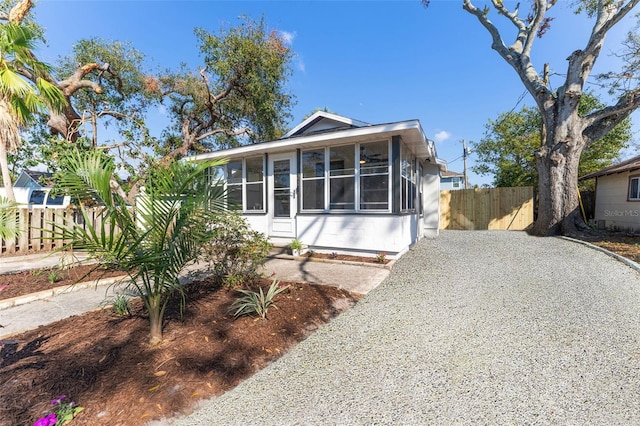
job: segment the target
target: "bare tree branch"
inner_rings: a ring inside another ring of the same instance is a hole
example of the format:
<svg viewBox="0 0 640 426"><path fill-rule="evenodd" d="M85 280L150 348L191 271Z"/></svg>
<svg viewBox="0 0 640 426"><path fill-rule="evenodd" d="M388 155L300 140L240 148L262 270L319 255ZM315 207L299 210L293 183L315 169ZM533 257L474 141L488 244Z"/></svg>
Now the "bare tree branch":
<svg viewBox="0 0 640 426"><path fill-rule="evenodd" d="M583 132L584 137L591 142L599 139L605 135L618 124L626 118L640 106L640 88L638 88L623 95L615 105L609 106L594 112L583 118L585 130Z"/></svg>
<svg viewBox="0 0 640 426"><path fill-rule="evenodd" d="M518 40L522 37L522 43L517 41L507 49L498 30L492 22L488 19L487 14L488 10L481 10L472 4L470 0L464 0L463 5L463 9L475 16L478 20L487 30L490 34L492 39L492 48L508 63L512 66L529 92L536 100L540 101L541 95L548 96L552 96L551 91L544 84L543 80L533 66L527 52L524 51L525 45L530 49L532 41L538 28L531 26L523 32L519 32L518 36ZM540 10L540 14L544 17L544 11ZM544 0L538 0L545 4Z"/></svg>
<svg viewBox="0 0 640 426"><path fill-rule="evenodd" d="M217 134L224 134L228 136L240 136L249 133L249 129L247 128L242 128L242 129L235 131L231 131L223 129L218 129L207 132L202 134L196 138L194 140L199 141L211 136L213 136Z"/></svg>
<svg viewBox="0 0 640 426"><path fill-rule="evenodd" d="M28 13L33 5L33 1L29 0L23 0L16 4L10 11L7 18L10 23L16 24L20 24Z"/></svg>

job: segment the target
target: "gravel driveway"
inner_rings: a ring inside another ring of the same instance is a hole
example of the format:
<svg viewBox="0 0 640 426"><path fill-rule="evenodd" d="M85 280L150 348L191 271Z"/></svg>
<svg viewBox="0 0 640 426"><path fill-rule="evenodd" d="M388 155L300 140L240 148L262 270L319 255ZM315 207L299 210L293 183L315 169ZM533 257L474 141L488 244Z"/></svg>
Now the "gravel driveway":
<svg viewBox="0 0 640 426"><path fill-rule="evenodd" d="M390 276L357 305L321 329L276 362L221 397L203 403L199 411L174 423L181 425L247 425L484 424L576 424L640 424L640 273L618 261L586 246L556 238L535 238L520 232L480 231L444 231L437 239L423 240L397 262Z"/></svg>

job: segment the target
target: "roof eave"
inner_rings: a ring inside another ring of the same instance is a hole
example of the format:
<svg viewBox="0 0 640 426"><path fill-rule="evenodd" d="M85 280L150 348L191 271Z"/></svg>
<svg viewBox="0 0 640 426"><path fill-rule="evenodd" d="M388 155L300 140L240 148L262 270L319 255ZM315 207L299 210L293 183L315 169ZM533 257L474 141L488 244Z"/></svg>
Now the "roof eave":
<svg viewBox="0 0 640 426"><path fill-rule="evenodd" d="M188 157L193 161L200 161L232 157L241 157L262 154L268 152L282 152L310 146L342 141L346 143L350 140L364 140L389 137L395 135L401 135L406 144L410 145L415 155L424 160L431 159L441 168L446 169L446 162L437 158L434 144L427 139L418 120L405 121L357 128L352 128L334 132L284 139L234 148Z"/></svg>

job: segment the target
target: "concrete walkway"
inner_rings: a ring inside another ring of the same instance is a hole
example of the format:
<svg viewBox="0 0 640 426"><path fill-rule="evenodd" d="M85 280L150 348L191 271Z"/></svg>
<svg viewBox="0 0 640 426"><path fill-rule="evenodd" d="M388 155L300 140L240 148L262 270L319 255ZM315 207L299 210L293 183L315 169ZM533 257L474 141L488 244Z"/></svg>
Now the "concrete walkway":
<svg viewBox="0 0 640 426"><path fill-rule="evenodd" d="M102 280L77 284L71 287L67 286L10 299L0 300L0 339L74 315L108 306L116 294L122 290L119 278L108 278ZM328 262L295 260L290 256L281 256L268 259L265 265L263 274L276 279L338 286L357 293L365 294L374 288L388 276L390 269L375 264ZM40 267L55 267L70 260L60 253L51 255L34 255L0 258L0 273L12 273ZM192 265L185 273L183 280L188 280L202 268L198 265ZM76 254L76 261L86 262L86 255Z"/></svg>

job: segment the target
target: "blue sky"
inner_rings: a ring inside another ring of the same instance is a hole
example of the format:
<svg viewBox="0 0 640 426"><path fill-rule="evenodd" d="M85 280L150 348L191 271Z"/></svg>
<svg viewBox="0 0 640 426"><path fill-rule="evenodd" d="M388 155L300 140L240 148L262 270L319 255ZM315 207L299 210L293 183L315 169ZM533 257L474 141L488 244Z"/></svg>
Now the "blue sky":
<svg viewBox="0 0 640 426"><path fill-rule="evenodd" d="M413 119L419 119L428 137L436 141L438 156L449 163L449 169L463 172L462 141L479 141L483 136L486 122L501 113L533 104L516 74L490 47L490 36L473 16L462 10L461 0L433 0L426 10L418 0L365 1L160 1L40 0L35 7L36 19L45 29L48 45L40 47L38 54L42 60L52 62L57 56L69 53L75 40L97 36L109 40L130 41L134 47L146 54L150 68L177 68L182 61L196 69L200 64L193 30L198 26L216 34L221 26L237 25L242 14L258 20L263 15L269 27L286 36L294 53L293 74L288 83L288 89L297 99L290 128L295 126L316 108L326 108L335 113L374 124ZM561 84L560 77L552 75L565 73L567 58L571 52L584 46L592 25L585 17L573 15L570 2L561 0L551 11L556 18L549 33L534 46L533 58L536 68L541 70L545 62L550 62L553 85ZM610 33L595 71L609 70L618 61L610 54L620 49L620 41L635 22L630 18ZM489 184L493 176L478 176L469 170L470 184ZM633 114L636 141L640 136L640 113ZM512 29L494 14L493 21L508 31ZM468 169L475 163L473 152L468 159ZM510 44L512 35L505 33L504 38ZM510 7L516 2L504 2Z"/></svg>

